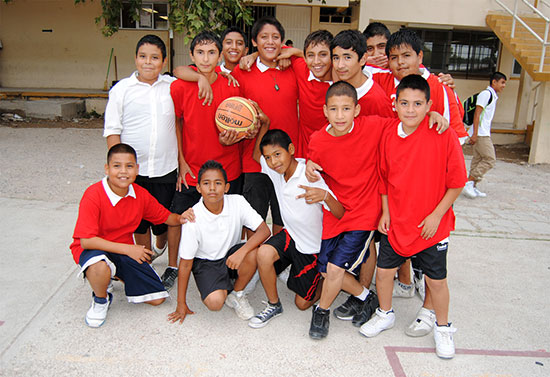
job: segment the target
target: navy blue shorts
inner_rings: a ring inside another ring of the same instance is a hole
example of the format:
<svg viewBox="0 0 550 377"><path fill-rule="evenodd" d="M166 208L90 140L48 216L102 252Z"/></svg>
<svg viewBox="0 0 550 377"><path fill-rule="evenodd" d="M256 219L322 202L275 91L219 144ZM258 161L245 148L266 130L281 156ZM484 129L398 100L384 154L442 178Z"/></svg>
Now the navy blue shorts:
<svg viewBox="0 0 550 377"><path fill-rule="evenodd" d="M125 293L129 302L136 303L140 303L168 297L169 295L162 283L159 277L150 264L146 263L139 264L137 261L125 255L117 254L99 250L84 250L80 256L79 263L81 267L81 271L84 275L86 270L89 266L104 260L111 269L111 278L116 277L124 282Z"/></svg>
<svg viewBox="0 0 550 377"><path fill-rule="evenodd" d="M369 257L369 244L373 239L375 231L350 231L344 232L333 238L322 240L321 247L318 259L318 271L325 273L327 269L327 264L331 263L350 272L351 274L356 275L358 272L362 263Z"/></svg>
<svg viewBox="0 0 550 377"><path fill-rule="evenodd" d="M436 280L445 279L447 275L446 260L448 249L448 241L445 240L421 251L410 257L414 270L419 270L431 279ZM377 265L379 268L388 269L396 268L405 262L408 257L401 256L395 252L388 240L387 235L382 235L380 243Z"/></svg>

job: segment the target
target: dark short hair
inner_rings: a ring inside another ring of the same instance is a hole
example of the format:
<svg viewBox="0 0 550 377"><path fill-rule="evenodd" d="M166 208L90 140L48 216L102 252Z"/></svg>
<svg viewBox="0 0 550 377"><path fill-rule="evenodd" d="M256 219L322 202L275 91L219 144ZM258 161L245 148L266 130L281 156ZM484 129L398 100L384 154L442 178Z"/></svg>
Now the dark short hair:
<svg viewBox="0 0 550 377"><path fill-rule="evenodd" d="M132 146L123 143L119 143L112 146L109 150L107 154L107 163L109 163L112 157L112 155L117 154L129 154L133 155L137 163L137 154L135 150Z"/></svg>
<svg viewBox="0 0 550 377"><path fill-rule="evenodd" d="M309 34L306 38L304 42L304 54L309 46L315 46L319 44L326 44L330 50L332 40L334 38L332 33L326 30L318 30Z"/></svg>
<svg viewBox="0 0 550 377"><path fill-rule="evenodd" d="M339 47L343 49L352 49L352 51L356 52L359 60L361 59L366 52L367 48L365 36L357 30L343 30L336 35L333 39L330 46L331 52L331 56L334 48Z"/></svg>
<svg viewBox="0 0 550 377"><path fill-rule="evenodd" d="M256 42L258 34L265 25L271 25L275 27L278 31L281 37L281 42L285 37L285 31L282 25L275 17L269 16L265 16L256 21L253 25L251 31L251 39Z"/></svg>
<svg viewBox="0 0 550 377"><path fill-rule="evenodd" d="M231 26L224 30L221 36L221 39L222 43L228 34L234 32L238 33L243 37L245 45L247 44L247 38L243 31L239 28L235 26Z"/></svg>
<svg viewBox="0 0 550 377"><path fill-rule="evenodd" d="M390 38L391 34L389 30L385 24L378 22L372 22L364 29L363 33L366 39L368 39L375 36L383 36L387 40Z"/></svg>
<svg viewBox="0 0 550 377"><path fill-rule="evenodd" d="M347 82L343 81L338 81L330 86L327 91L325 98L325 103L328 103L329 98L336 96L347 96L353 99L353 100L356 105L358 100L356 89L352 85Z"/></svg>
<svg viewBox="0 0 550 377"><path fill-rule="evenodd" d="M418 36L416 32L408 29L401 29L391 35L387 42L386 47L386 55L389 56L390 51L394 48L399 47L404 45L409 46L418 54L422 51L423 43L422 39Z"/></svg>
<svg viewBox="0 0 550 377"><path fill-rule="evenodd" d="M289 146L292 142L291 138L285 131L278 129L272 129L267 131L261 140L259 147L261 152L263 153L263 148L268 145L279 146L283 148L287 151L289 151Z"/></svg>
<svg viewBox="0 0 550 377"><path fill-rule="evenodd" d="M497 71L498 72L494 72L490 77L490 83L491 85L494 80L498 81L502 79L507 80L507 79L506 75L502 73Z"/></svg>
<svg viewBox="0 0 550 377"><path fill-rule="evenodd" d="M166 47L165 44L161 38L156 35L148 34L141 38L138 42L136 46L136 57L137 55L140 47L145 44L149 44L157 46L161 51L162 56L163 60L165 60L167 55L166 51Z"/></svg>
<svg viewBox="0 0 550 377"><path fill-rule="evenodd" d="M192 54L193 54L195 47L200 44L213 43L215 44L220 54L222 50L222 45L219 37L214 33L210 31L204 30L197 34L193 39L190 45L190 50Z"/></svg>
<svg viewBox="0 0 550 377"><path fill-rule="evenodd" d="M203 164L199 170L198 174L198 178L197 182L200 183L203 175L206 171L211 170L217 170L221 172L225 183L229 182L228 181L226 172L223 167L222 164L214 160L208 160Z"/></svg>
<svg viewBox="0 0 550 377"><path fill-rule="evenodd" d="M399 98L399 94L405 89L410 89L419 90L425 93L426 101L430 101L430 88L428 82L420 75L412 74L407 76L402 79L397 87L396 92L396 99Z"/></svg>

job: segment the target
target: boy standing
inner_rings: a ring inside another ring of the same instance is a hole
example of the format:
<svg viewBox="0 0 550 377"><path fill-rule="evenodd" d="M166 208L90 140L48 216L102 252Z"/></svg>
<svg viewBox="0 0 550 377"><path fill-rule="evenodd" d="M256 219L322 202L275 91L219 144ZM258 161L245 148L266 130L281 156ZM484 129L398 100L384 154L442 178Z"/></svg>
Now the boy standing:
<svg viewBox="0 0 550 377"><path fill-rule="evenodd" d="M129 302L136 303L144 302L153 305L160 305L168 295L159 278L149 263L154 252L141 245L133 243L132 234L143 219L155 224L164 223L171 226L179 226L182 221L180 215L171 213L165 208L147 191L138 185L133 185L139 170L135 149L126 144L117 144L109 149L105 166L106 177L101 181L89 187L85 192L80 203L79 213L73 236L74 240L70 247L75 262L81 266L81 271L92 287L92 304L86 315L85 320L89 327L99 327L104 323L113 295L107 290L112 277L116 277L124 282L126 295Z"/></svg>
<svg viewBox="0 0 550 377"><path fill-rule="evenodd" d="M135 62L137 70L131 76L120 81L111 89L105 113L104 137L106 137L108 149L122 142L131 145L137 152L137 159L140 170L135 182L145 188L167 209L170 205L176 188L178 161L178 150L173 103L170 94L170 84L175 80L167 75L160 75L167 62L165 43L156 35L146 35L137 43ZM166 224L154 225L144 220L135 230L134 235L137 244L154 251L154 258L163 253L166 247L166 236L167 228ZM151 249L151 229L156 238L156 245Z"/></svg>
<svg viewBox="0 0 550 377"><path fill-rule="evenodd" d="M491 125L495 112L498 96L506 86L506 76L500 72L494 72L490 78L490 85L478 94L473 122L473 126L469 130L469 142L473 147L473 153L468 180L464 189L464 194L469 198L482 197L486 197L486 193L481 192L476 186L482 179L485 173L494 167L496 160L495 150L491 138Z"/></svg>
<svg viewBox="0 0 550 377"><path fill-rule="evenodd" d="M259 274L268 299L266 308L248 321L251 328L263 328L269 321L282 313L283 308L278 295L276 283L277 273L291 266L287 286L296 293L295 304L301 310L306 310L318 299L321 276L316 267L322 232L323 207L337 218L341 218L345 209L334 197L322 179L310 185L305 175L305 160L294 158L295 149L289 136L283 130L269 130L266 134L267 127L262 127L258 136L254 158L262 165L262 172L268 175L273 183L279 204L284 225L284 229L272 237L259 248L257 257Z"/></svg>
<svg viewBox="0 0 550 377"><path fill-rule="evenodd" d="M203 100L199 99L199 89L195 82L176 80L171 87L171 93L178 122L178 133L177 140L180 146L179 158L181 167L178 182L178 188L173 199L171 210L178 213L182 213L200 200L200 194L196 189L197 181L196 177L199 169L207 160L214 159L221 163L226 170L230 184L230 193L239 193L242 187L241 178L241 164L239 150L239 146L235 144L227 145L224 135L220 134L215 124L215 112L220 103L228 97L238 95L239 89L228 85L228 79L215 72L221 56L221 42L216 35L208 31L203 31L196 36L191 43L190 54L193 61L198 68L196 73L209 82L214 94L212 106L203 106ZM163 282L168 290L172 287L177 277L178 248L181 232L181 228L170 228L168 233L169 265L162 277Z"/></svg>
<svg viewBox="0 0 550 377"><path fill-rule="evenodd" d="M449 294L446 277L446 258L450 231L454 230L455 217L451 206L460 194L466 181L466 173L462 151L455 132L449 131L441 135L429 130L427 114L431 107L430 88L425 79L418 75L409 75L400 82L396 92L396 110L401 121L398 126L386 129L380 147L380 191L382 199L382 214L378 228L383 235L381 240L376 281L380 304L375 316L362 326L360 332L367 337L377 336L381 331L394 327L395 315L391 305L393 278L398 267L409 257L414 255L426 277L426 283L430 290L437 320L434 335L437 355L442 358L452 358L455 352L453 334L456 330L448 321Z"/></svg>
<svg viewBox="0 0 550 377"><path fill-rule="evenodd" d="M203 302L209 310L220 311L224 303L235 310L237 315L244 320L250 319L254 314L243 291L255 272L257 247L271 234L264 221L240 195L227 195L230 185L227 181L227 176L221 164L211 159L203 164L198 173L197 191L201 194L201 199L186 215L191 217L191 221L183 226L179 249L180 263L178 281L178 296L176 310L168 316L169 320L182 323L186 315L194 313L187 307L186 296L189 278L192 271ZM243 225L255 233L245 243L240 243ZM231 278L236 279L233 286Z"/></svg>

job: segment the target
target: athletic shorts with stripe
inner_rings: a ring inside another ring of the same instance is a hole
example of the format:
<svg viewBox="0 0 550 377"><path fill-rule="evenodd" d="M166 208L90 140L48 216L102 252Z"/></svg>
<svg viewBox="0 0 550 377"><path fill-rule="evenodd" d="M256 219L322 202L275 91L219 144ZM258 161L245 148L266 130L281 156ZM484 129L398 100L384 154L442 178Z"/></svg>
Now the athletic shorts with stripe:
<svg viewBox="0 0 550 377"><path fill-rule="evenodd" d="M274 263L277 275L290 265L290 274L287 283L288 288L307 301L313 301L322 275L318 272L317 267L318 254L304 254L298 251L294 241L285 229L283 229L264 243L271 246L277 251L280 259Z"/></svg>
<svg viewBox="0 0 550 377"><path fill-rule="evenodd" d="M369 243L374 239L375 230L371 231L350 231L344 232L333 238L322 240L321 244L321 248L318 259L318 270L322 273L327 272L327 264L331 263L346 270L356 276L362 264L369 256Z"/></svg>

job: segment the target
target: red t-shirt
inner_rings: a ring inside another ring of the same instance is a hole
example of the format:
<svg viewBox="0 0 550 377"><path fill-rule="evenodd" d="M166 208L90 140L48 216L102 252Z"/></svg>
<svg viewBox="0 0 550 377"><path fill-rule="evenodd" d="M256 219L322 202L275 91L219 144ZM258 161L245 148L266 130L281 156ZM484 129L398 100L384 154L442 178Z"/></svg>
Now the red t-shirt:
<svg viewBox="0 0 550 377"><path fill-rule="evenodd" d="M323 208L323 239L332 238L346 231L359 230L367 231L377 229L379 219L381 212L381 201L379 193L378 154L379 142L385 127L399 123L398 119L381 118L376 116L364 117L360 116L355 118L354 125L350 133L339 137L332 136L324 128L312 134L309 145L308 158L320 165L323 170L322 174L326 183L346 210L344 216L339 220Z"/></svg>
<svg viewBox="0 0 550 377"><path fill-rule="evenodd" d="M171 94L174 104L176 117L183 119L182 130L182 147L184 157L194 175L198 178L198 172L201 166L208 160L215 160L222 164L226 172L229 181L237 179L242 171L238 144L227 146L221 145L218 138L219 132L215 123L215 112L221 102L230 96L239 96L239 87L228 86L228 80L219 74L217 78L211 85L214 97L211 105L202 105L204 100L198 98L198 86L196 82L188 82L178 79L171 84ZM187 175L186 180L189 185L196 186L197 180Z"/></svg>
<svg viewBox="0 0 550 377"><path fill-rule="evenodd" d="M292 57L292 67L295 71L299 94L299 148L296 152L296 157L307 157L307 150L310 138L313 133L327 125L328 123L323 111L323 107L325 103L325 97L327 89L331 86L331 82L323 82L316 79L309 80L311 72L303 58Z"/></svg>
<svg viewBox="0 0 550 377"><path fill-rule="evenodd" d="M384 132L380 145L380 193L388 195L390 222L388 237L393 249L399 254L406 257L413 255L444 240L454 228L455 217L451 206L442 218L435 236L427 240L420 238L422 228L417 227L437 206L449 188L459 188L464 186L467 180L464 158L456 133L451 128L440 135L433 129L428 129L428 118L426 118L413 133L405 138L399 137L396 124Z"/></svg>
<svg viewBox="0 0 550 377"><path fill-rule="evenodd" d="M368 80L362 87L357 89L358 93L358 103L361 107L359 116L360 115L364 116L375 115L388 118L394 118L398 115L393 111L392 103L380 85L372 80ZM365 94L361 93L364 89L369 89Z"/></svg>
<svg viewBox="0 0 550 377"><path fill-rule="evenodd" d="M297 148L299 147L298 126L298 112L297 108L298 92L298 88L293 68L289 68L283 71L277 69L271 68L262 73L254 63L250 72L241 70L237 66L232 72L232 76L239 82L240 88L240 95L246 98L251 99L257 102L259 106L270 119L270 129L281 129L287 133ZM241 141L242 153L242 168L244 173L255 172L261 172L261 168L259 164L252 159L255 140L247 140ZM278 86L278 90L274 87Z"/></svg>
<svg viewBox="0 0 550 377"><path fill-rule="evenodd" d="M439 82L438 77L430 73L424 69L422 76L426 79L430 87L430 97L433 103L430 110L437 112L446 118L450 124L450 128L453 128L459 137L468 136L462 122L464 113L461 104L457 101L457 97L453 90L444 85ZM382 71L373 73L373 79L382 87L393 103L396 96L396 88L399 82L395 78L393 74L389 71Z"/></svg>
<svg viewBox="0 0 550 377"><path fill-rule="evenodd" d="M90 186L85 192L80 203L78 217L73 236L73 242L70 246L74 261L78 264L80 256L83 250L80 243L81 238L99 237L109 241L134 245L133 234L143 219L155 224L165 223L171 213L164 207L146 190L137 184L132 184L136 197L126 196L113 206L103 186L102 180Z"/></svg>

